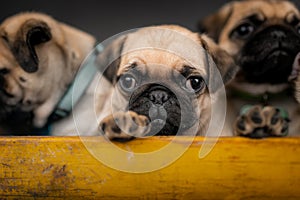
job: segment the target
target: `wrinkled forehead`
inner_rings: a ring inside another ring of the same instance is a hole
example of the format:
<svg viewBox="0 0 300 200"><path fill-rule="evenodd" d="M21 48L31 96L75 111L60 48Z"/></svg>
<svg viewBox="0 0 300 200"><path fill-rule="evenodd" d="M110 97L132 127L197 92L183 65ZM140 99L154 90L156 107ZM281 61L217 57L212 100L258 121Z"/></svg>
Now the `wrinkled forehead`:
<svg viewBox="0 0 300 200"><path fill-rule="evenodd" d="M255 14L259 16L259 17L263 17L269 19L275 18L280 19L284 19L290 14L294 14L299 16L299 11L291 2L282 0L283 1L277 0L247 0L249 1L238 2L234 4L233 9L233 13L230 19L234 19L236 21L242 20L244 17L253 15ZM240 14L243 13L243 15Z"/></svg>
<svg viewBox="0 0 300 200"><path fill-rule="evenodd" d="M152 77L159 76L163 76L166 78L167 75L175 74L179 72L186 66L193 66L189 62L173 53L172 53L157 49L149 49L147 50L139 50L129 53L122 57L121 66L119 70L118 75L132 70L140 72L140 74L145 75L154 76ZM204 69L200 69L199 72L205 73Z"/></svg>
<svg viewBox="0 0 300 200"><path fill-rule="evenodd" d="M133 34L129 34L124 45L122 53L121 62L121 69L133 63L140 63L146 65L159 65L174 69L179 69L186 65L193 67L205 73L205 68L207 65L207 60L206 58L207 54L202 45L197 35L192 33L189 34L183 33L168 29L152 28L148 28L150 29L141 30Z"/></svg>

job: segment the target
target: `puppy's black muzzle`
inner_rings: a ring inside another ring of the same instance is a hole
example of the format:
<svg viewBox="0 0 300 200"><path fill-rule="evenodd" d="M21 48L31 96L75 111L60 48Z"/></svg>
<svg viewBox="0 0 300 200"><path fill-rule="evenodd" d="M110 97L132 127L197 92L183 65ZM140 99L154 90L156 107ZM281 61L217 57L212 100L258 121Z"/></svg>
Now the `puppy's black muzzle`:
<svg viewBox="0 0 300 200"><path fill-rule="evenodd" d="M164 86L156 84L148 84L150 85L145 85L132 94L129 103L129 110L133 111L141 115L145 115L149 118L151 122L152 128L149 135L174 135L178 134L179 129L182 130L186 129L192 126L195 120L190 119L188 117L195 118L193 113L190 108L187 108L187 105L180 105L178 98L183 98L182 102L185 102L184 98L187 98L180 95L177 97L171 90ZM181 117L186 116L184 119Z"/></svg>
<svg viewBox="0 0 300 200"><path fill-rule="evenodd" d="M290 75L292 71L292 67L295 57L300 50L300 34L290 28L282 26L276 25L264 29L253 36L246 44L242 50L240 58L238 58L240 66L241 66L246 78L249 82L258 83L267 83L276 84L283 83L287 82Z"/></svg>

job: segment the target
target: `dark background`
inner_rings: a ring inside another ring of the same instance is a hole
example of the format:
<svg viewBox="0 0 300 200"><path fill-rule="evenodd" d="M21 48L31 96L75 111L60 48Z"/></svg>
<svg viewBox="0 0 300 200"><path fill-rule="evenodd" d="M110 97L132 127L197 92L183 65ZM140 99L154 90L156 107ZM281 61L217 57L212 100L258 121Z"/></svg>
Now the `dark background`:
<svg viewBox="0 0 300 200"><path fill-rule="evenodd" d="M11 15L24 11L40 11L48 14L59 20L84 30L94 35L100 41L123 31L148 25L163 24L177 24L182 25L193 30L196 30L196 24L199 19L215 11L221 6L230 0L173 0L125 0L121 1L113 0L106 0L102 1L98 0L75 0L71 1L57 0L5 0L0 7L0 21ZM298 5L300 0L295 0L294 2L298 1Z"/></svg>
<svg viewBox="0 0 300 200"><path fill-rule="evenodd" d="M106 0L102 1L98 0L75 0L71 1L57 0L8 0L3 2L0 8L0 21L11 15L24 11L40 11L48 14L59 20L84 30L96 36L99 41L106 39L111 36L126 30L150 25L161 24L179 24L194 30L196 29L196 22L201 18L214 11L228 0L213 0L209 1L193 0L180 1L164 0L125 0L121 1L113 0Z"/></svg>

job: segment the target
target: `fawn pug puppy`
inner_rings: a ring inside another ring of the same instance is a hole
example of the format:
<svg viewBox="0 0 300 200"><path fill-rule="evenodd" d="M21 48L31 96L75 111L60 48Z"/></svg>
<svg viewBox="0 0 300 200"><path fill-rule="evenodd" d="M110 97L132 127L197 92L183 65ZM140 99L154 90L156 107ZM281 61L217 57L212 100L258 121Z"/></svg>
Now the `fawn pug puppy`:
<svg viewBox="0 0 300 200"><path fill-rule="evenodd" d="M209 93L216 94L222 85L232 79L238 69L229 55L206 36L194 33L185 28L174 25L163 25L143 28L119 37L105 47L103 52L99 56L97 61L104 76L111 84L110 91L100 100L94 102L101 109L95 110L98 115L99 129L108 139L128 139L152 135L175 135L178 131L180 135L204 135L210 120L211 99ZM221 78L217 79L217 72ZM83 118L77 122L84 121ZM90 123L86 121L82 123Z"/></svg>
<svg viewBox="0 0 300 200"><path fill-rule="evenodd" d="M10 110L16 109L22 111L33 113L33 125L36 127L41 127L45 125L49 116L53 111L58 103L73 80L79 68L81 63L86 56L93 48L95 44L94 37L82 31L57 21L51 17L42 13L32 12L18 14L8 18L0 25L0 33L1 37L0 46L1 51L0 60L0 78L1 82L0 95L1 101L5 111L2 115L9 115Z"/></svg>
<svg viewBox="0 0 300 200"><path fill-rule="evenodd" d="M205 32L210 36L235 59L236 63L240 66L240 70L234 80L227 86L228 104L228 109L226 127L224 131L228 136L233 132L237 135L259 138L273 136L285 136L289 131L289 135L294 135L299 134L300 130L299 118L300 108L294 99L293 95L291 82L297 77L298 66L293 64L296 56L300 51L300 15L299 11L293 3L283 0L246 0L242 1L235 1L228 3L215 13L200 21L199 26L201 32ZM257 106L243 106L248 104ZM240 116L236 116L240 111Z"/></svg>

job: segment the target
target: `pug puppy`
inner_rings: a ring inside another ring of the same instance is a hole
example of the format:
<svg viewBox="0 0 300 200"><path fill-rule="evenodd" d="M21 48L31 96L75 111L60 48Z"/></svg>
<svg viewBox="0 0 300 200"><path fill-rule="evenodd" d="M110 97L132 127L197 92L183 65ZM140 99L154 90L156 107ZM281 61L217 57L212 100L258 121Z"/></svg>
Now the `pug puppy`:
<svg viewBox="0 0 300 200"><path fill-rule="evenodd" d="M223 6L220 10L199 22L199 28L200 32L205 32L211 37L234 58L240 69L237 75L227 88L228 101L227 126L224 130L225 134L229 135L233 132L238 135L257 138L273 136L286 136L289 130L289 135L296 135L300 133L300 129L299 118L300 108L298 104L294 99L293 86L292 82L297 76L299 69L299 64L295 64L297 55L300 51L300 15L299 11L293 3L283 0L246 0L242 1L233 1ZM289 125L289 118L291 121Z"/></svg>
<svg viewBox="0 0 300 200"><path fill-rule="evenodd" d="M95 38L89 34L60 22L45 14L34 12L27 12L18 14L8 18L0 25L0 33L1 37L0 44L0 95L1 103L4 108L3 115L8 115L13 110L27 113L32 112L33 116L32 124L36 127L41 127L45 125L49 116L53 111L58 103L73 80L79 68L81 63L86 56L93 48L95 44ZM10 115L9 120L15 120Z"/></svg>
<svg viewBox="0 0 300 200"><path fill-rule="evenodd" d="M96 110L99 126L98 134L102 133L109 139L127 140L136 137L143 137L153 135L204 135L210 120L210 111L213 100L210 95L216 95L223 84L231 80L238 68L231 57L211 40L207 36L194 33L182 27L174 25L164 25L143 28L119 37L107 45L97 59L98 66L104 75L104 79L110 84L109 91L99 100L100 95L96 95ZM84 130L85 124L91 124L86 117L78 117L77 126L84 133L89 131ZM100 82L100 89L108 89ZM217 79L217 72L221 78ZM90 103L83 103L89 106ZM64 131L55 131L59 133Z"/></svg>

